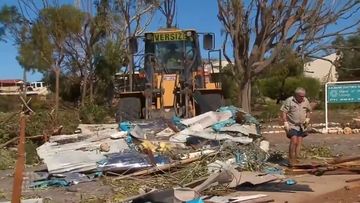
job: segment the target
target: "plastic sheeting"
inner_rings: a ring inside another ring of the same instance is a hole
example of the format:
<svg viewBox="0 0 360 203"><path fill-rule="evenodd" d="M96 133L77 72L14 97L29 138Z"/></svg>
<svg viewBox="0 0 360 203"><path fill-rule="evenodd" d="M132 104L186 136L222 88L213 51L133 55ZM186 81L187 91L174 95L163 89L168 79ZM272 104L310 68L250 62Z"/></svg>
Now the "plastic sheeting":
<svg viewBox="0 0 360 203"><path fill-rule="evenodd" d="M110 138L100 139L102 140L89 139L78 142L69 143L65 144L60 144L56 142L47 142L39 147L37 149L37 153L44 162L45 163L50 174L56 174L70 172L81 172L90 171L96 169L96 162L104 159L106 154L122 152L123 151L129 149L129 148L125 141L121 139L119 140L114 140ZM110 152L99 152L99 146L104 143L109 144L110 148Z"/></svg>
<svg viewBox="0 0 360 203"><path fill-rule="evenodd" d="M147 155L131 151L133 152L129 152L113 154L108 155L107 158L99 162L98 163L98 167L97 167L99 171L114 171L112 172L120 171L133 170L137 170L149 167L153 166L152 165ZM170 163L170 159L166 157L161 155L157 155L153 158L155 158L156 165L162 165Z"/></svg>
<svg viewBox="0 0 360 203"><path fill-rule="evenodd" d="M181 123L187 126L191 126L197 124L202 126L202 128L206 128L220 122L226 121L232 117L232 114L229 112L217 112L211 111L194 117L192 118L182 120Z"/></svg>

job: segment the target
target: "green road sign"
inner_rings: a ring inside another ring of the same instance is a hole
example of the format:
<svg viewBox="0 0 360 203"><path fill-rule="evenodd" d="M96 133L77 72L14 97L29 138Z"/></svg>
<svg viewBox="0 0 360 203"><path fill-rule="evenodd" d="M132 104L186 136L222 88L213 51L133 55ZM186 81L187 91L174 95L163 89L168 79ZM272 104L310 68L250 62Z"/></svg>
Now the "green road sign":
<svg viewBox="0 0 360 203"><path fill-rule="evenodd" d="M360 84L344 84L338 83L340 84L328 84L327 87L327 99L328 103L356 103L360 102Z"/></svg>

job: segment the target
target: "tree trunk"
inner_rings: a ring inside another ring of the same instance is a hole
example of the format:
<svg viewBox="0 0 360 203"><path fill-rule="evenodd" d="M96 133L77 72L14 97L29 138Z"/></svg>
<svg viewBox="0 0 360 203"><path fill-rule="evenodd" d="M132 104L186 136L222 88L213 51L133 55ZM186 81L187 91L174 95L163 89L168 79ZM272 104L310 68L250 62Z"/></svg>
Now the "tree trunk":
<svg viewBox="0 0 360 203"><path fill-rule="evenodd" d="M55 122L57 125L58 117L59 101L59 90L60 86L59 82L60 78L60 69L57 64L54 71L55 71L56 82L55 87Z"/></svg>
<svg viewBox="0 0 360 203"><path fill-rule="evenodd" d="M89 85L89 96L90 104L93 104L93 94L94 90L93 87L94 83L93 85L93 79L92 74L90 74Z"/></svg>
<svg viewBox="0 0 360 203"><path fill-rule="evenodd" d="M134 64L134 58L132 54L130 55L129 56L129 91L132 92L133 90L133 80Z"/></svg>
<svg viewBox="0 0 360 203"><path fill-rule="evenodd" d="M172 24L173 20L169 15L166 20L166 27L168 28L172 28Z"/></svg>
<svg viewBox="0 0 360 203"><path fill-rule="evenodd" d="M244 80L241 85L240 92L241 90L241 106L243 110L249 113L251 112L251 80L249 79L244 79Z"/></svg>
<svg viewBox="0 0 360 203"><path fill-rule="evenodd" d="M23 74L23 83L24 81L23 88L24 88L23 91L23 98L26 99L27 97L27 79L26 70L24 67Z"/></svg>
<svg viewBox="0 0 360 203"><path fill-rule="evenodd" d="M82 83L81 98L81 107L84 107L85 105L86 96L87 86L87 77L88 76L84 75Z"/></svg>

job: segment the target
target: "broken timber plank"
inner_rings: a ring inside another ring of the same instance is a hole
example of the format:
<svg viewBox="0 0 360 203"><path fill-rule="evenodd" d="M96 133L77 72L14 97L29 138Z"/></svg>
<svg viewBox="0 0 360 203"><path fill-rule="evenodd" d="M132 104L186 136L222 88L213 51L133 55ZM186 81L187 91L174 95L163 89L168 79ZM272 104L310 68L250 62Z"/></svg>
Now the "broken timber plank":
<svg viewBox="0 0 360 203"><path fill-rule="evenodd" d="M272 199L268 197L263 197L261 198L250 200L241 201L241 203L266 203L275 202L274 199Z"/></svg>
<svg viewBox="0 0 360 203"><path fill-rule="evenodd" d="M355 179L351 179L344 181L348 183L353 182L360 181L360 178L353 178Z"/></svg>
<svg viewBox="0 0 360 203"><path fill-rule="evenodd" d="M352 157L348 157L336 159L328 163L331 164L339 164L343 163L348 162L359 160L360 160L360 156L356 156Z"/></svg>

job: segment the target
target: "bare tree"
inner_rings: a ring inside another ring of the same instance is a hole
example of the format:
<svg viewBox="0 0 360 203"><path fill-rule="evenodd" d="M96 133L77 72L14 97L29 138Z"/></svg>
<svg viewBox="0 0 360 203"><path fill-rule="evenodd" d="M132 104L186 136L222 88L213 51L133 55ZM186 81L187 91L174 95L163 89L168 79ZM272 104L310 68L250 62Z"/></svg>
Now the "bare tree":
<svg viewBox="0 0 360 203"><path fill-rule="evenodd" d="M66 46L66 55L68 62L72 65L67 66L77 75L81 78L81 106L84 106L87 94L89 91L89 98L90 102L93 102L95 70L95 62L96 64L95 56L97 53L96 49L100 46L103 39L105 39L109 32L111 25L111 20L109 16L109 1L99 1L96 5L97 11L95 15L93 14L92 9L92 1L88 0L78 1L77 4L78 8L82 10L85 14L84 22L83 20L82 24L82 28L80 33L75 33L72 37L67 39ZM81 4L82 6L78 5Z"/></svg>
<svg viewBox="0 0 360 203"><path fill-rule="evenodd" d="M281 50L285 47L289 47L294 50L303 57L309 57L319 55L331 37L351 33L350 29L359 23L360 19L356 19L345 25L339 25L335 28L329 29L333 25L342 19L351 19L360 8L360 2L356 0L341 1L333 0L329 1L323 0L312 1L304 0L251 0L249 3L241 0L217 0L219 10L218 17L224 27L225 33L225 40L223 46L223 51L226 51L226 44L229 37L233 46L234 68L233 73L240 87L241 107L247 111L251 111L251 84L256 78L260 74L271 64L277 60ZM224 52L225 58L231 63L230 57Z"/></svg>
<svg viewBox="0 0 360 203"><path fill-rule="evenodd" d="M150 23L153 17L155 9L158 7L158 2L155 0L117 0L115 4L120 18L120 24L124 26L119 33L123 35L120 38L124 40L124 42L127 52L128 63L129 81L129 90L132 91L133 89L133 80L134 64L134 60L133 53L131 53L130 47L128 43L130 38L137 36L143 33L147 27Z"/></svg>
<svg viewBox="0 0 360 203"><path fill-rule="evenodd" d="M176 0L163 0L163 1L159 7L160 12L165 16L166 20L166 26L167 28L171 28L173 26L173 22L176 11Z"/></svg>

